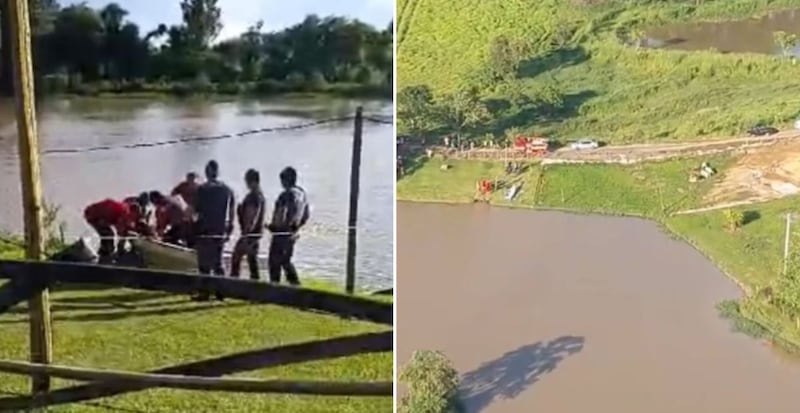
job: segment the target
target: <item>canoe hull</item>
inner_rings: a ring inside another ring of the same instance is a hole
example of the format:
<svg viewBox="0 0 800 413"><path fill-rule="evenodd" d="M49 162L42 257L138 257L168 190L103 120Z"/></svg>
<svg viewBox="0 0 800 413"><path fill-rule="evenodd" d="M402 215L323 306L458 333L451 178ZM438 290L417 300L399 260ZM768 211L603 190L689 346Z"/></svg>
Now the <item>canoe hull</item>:
<svg viewBox="0 0 800 413"><path fill-rule="evenodd" d="M149 239L140 238L132 241L133 245L141 254L146 268L169 271L190 272L195 272L197 268L197 258L194 250Z"/></svg>

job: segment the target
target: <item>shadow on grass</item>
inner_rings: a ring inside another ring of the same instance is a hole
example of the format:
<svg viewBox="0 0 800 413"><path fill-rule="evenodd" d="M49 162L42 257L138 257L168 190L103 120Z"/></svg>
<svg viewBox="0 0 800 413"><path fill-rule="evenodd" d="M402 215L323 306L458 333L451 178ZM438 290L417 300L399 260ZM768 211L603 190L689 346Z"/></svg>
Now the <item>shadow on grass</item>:
<svg viewBox="0 0 800 413"><path fill-rule="evenodd" d="M126 408L118 407L108 404L97 402L84 401L86 402L79 402L78 404L85 406L89 406L95 408L111 412L128 413L150 413L151 411ZM0 395L5 396L16 397L23 396L28 396L28 394L21 393L4 390L0 390ZM50 410L45 409L41 410L30 410L36 412L44 412Z"/></svg>
<svg viewBox="0 0 800 413"><path fill-rule="evenodd" d="M742 226L747 225L761 218L761 215L759 211L753 210L749 210L751 211L745 211L743 214Z"/></svg>
<svg viewBox="0 0 800 413"><path fill-rule="evenodd" d="M571 336L563 336L548 342L541 342L521 347L505 354L497 359L485 363L476 370L463 374L461 388L461 407L465 413L480 413L497 398L511 399L515 398L534 384L546 374L552 372L563 359L579 352L583 349L585 340L583 337Z"/></svg>
<svg viewBox="0 0 800 413"><path fill-rule="evenodd" d="M567 67L579 65L589 60L590 56L583 47L574 47L554 50L542 55L521 62L517 74L518 78L533 78L550 71L561 70Z"/></svg>
<svg viewBox="0 0 800 413"><path fill-rule="evenodd" d="M228 304L221 305L216 303L187 303L173 302L166 302L159 306L151 305L149 309L138 311L139 306L132 309L120 309L111 311L107 308L100 308L101 311L93 311L88 313L72 314L69 313L77 310L74 308L59 308L59 306L53 306L53 321L90 322L97 322L116 321L140 317L163 316L169 316L181 314L193 314L216 310L222 310L250 305L254 304L243 302L232 302ZM9 324L28 323L27 317L21 317L9 320L0 320L0 325L5 324ZM25 309L14 311L20 315L27 313ZM91 310L99 309L96 307Z"/></svg>
<svg viewBox="0 0 800 413"><path fill-rule="evenodd" d="M597 96L598 92L591 90L586 90L579 92L566 94L561 96L561 103L555 107L547 104L543 104L527 97L521 98L514 102L507 99L491 99L486 101L488 109L495 115L495 121L475 131L478 134L501 134L510 129L528 127L533 125L542 126L559 123L578 115L581 107L589 100Z"/></svg>
<svg viewBox="0 0 800 413"><path fill-rule="evenodd" d="M404 145L399 151L398 155L402 158L403 165L402 174L398 173L398 179L406 176L411 175L421 168L430 160L425 152L424 146L419 144L412 145Z"/></svg>

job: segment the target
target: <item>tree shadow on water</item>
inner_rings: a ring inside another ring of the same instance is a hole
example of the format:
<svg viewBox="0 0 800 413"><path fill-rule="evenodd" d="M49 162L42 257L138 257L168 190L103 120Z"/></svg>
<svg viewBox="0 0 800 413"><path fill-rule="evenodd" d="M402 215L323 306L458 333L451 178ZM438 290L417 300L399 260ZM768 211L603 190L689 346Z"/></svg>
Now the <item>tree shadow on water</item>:
<svg viewBox="0 0 800 413"><path fill-rule="evenodd" d="M463 375L460 391L461 395L461 406L464 413L480 413L498 398L509 399L515 398L535 383L544 375L553 371L562 360L569 356L580 352L584 346L585 338L575 336L563 336L548 342L540 342L524 346L507 353L496 359L485 363L475 370Z"/></svg>

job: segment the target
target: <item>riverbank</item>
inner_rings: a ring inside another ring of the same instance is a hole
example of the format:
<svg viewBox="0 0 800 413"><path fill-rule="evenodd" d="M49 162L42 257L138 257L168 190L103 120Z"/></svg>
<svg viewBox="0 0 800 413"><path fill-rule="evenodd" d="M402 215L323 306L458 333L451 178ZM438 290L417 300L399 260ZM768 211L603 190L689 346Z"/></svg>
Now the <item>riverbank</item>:
<svg viewBox="0 0 800 413"><path fill-rule="evenodd" d="M305 83L295 84L287 82L266 80L257 82L215 83L198 81L190 82L149 83L137 82L102 82L86 83L71 87L42 84L42 91L45 97L76 96L86 97L145 98L172 97L208 96L262 98L297 95L304 96L316 95L345 98L391 99L393 95L392 84L332 83L321 83L317 84Z"/></svg>
<svg viewBox="0 0 800 413"><path fill-rule="evenodd" d="M141 371L191 360L198 360L252 349L383 330L375 325L269 305L253 305L233 300L223 302L195 303L182 296L122 289L64 290L56 289L51 295L54 335L54 361L66 365L136 371ZM321 412L338 411L351 413L391 411L392 398L350 398L239 394L162 390L152 390L75 405L69 405L48 410L62 412L78 411L85 412L116 410L178 412L193 411L238 412L251 411L274 412ZM320 380L393 380L393 355L388 352L362 355L321 362L304 363L248 373L251 377ZM28 358L28 318L24 305L0 316L0 358L23 360ZM28 393L28 380L22 376L0 374L0 396ZM0 242L0 259L21 258L21 250ZM341 291L327 283L311 282L311 287L332 291ZM75 382L55 380L55 387L64 387ZM391 302L391 298L373 297L378 300Z"/></svg>
<svg viewBox="0 0 800 413"><path fill-rule="evenodd" d="M553 0L544 4L521 2L512 4L498 0L472 2L469 7L451 8L445 0L420 1L408 0L399 18L398 89L418 85L428 86L436 99L446 103L455 91L473 88L492 116L488 122L478 122L479 126L462 128L462 135L482 140L487 133L497 138L519 134L539 134L562 140L591 136L610 143L649 142L693 139L699 136L736 136L756 123L767 123L778 127L790 124L798 116L800 67L789 58L763 54L728 54L711 51L686 51L637 48L635 42L649 28L682 21L721 20L761 16L769 11L800 7L798 0L712 0L701 2L662 2L636 3L609 1L598 6L578 5L572 1ZM523 51L491 52L501 37L518 46ZM429 132L453 130L448 124L433 122ZM505 73L496 73L502 62L510 70ZM470 23L453 26L453 21Z"/></svg>
<svg viewBox="0 0 800 413"><path fill-rule="evenodd" d="M706 159L720 172L712 179L697 183L688 183L687 174L701 161L694 159L640 164L631 166L609 165L562 165L542 166L534 163L515 178L504 178L503 163L483 161L447 161L451 169L440 170L441 160L432 160L419 164L406 176L399 181L397 187L397 200L457 203L472 203L476 180L501 178L505 181L522 185L522 190L514 201L505 201L503 190L493 194L491 204L505 207L556 210L568 212L629 216L650 219L659 223L673 236L691 244L713 262L745 291L746 297L734 308L728 305L724 308L726 317L737 314L759 325L763 329L746 328L746 332L782 343L789 348L800 347L800 329L791 318L783 315L761 293L775 285L782 268L785 213L791 211L797 197L789 197L774 201L736 207L745 217L743 226L733 233L729 232L723 210L685 215L673 215L677 211L699 207L705 204L723 180L722 176L736 165L739 159L730 155Z"/></svg>

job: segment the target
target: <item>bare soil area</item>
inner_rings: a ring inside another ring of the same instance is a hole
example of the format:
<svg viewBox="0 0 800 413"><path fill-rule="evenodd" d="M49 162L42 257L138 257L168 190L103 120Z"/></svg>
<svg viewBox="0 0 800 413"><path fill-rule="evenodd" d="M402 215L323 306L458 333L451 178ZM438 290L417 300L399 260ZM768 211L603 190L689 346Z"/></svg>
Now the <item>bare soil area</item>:
<svg viewBox="0 0 800 413"><path fill-rule="evenodd" d="M750 152L741 157L736 164L724 171L718 182L706 196L705 203L709 205L744 202L750 203L767 201L800 193L800 141L787 141Z"/></svg>

